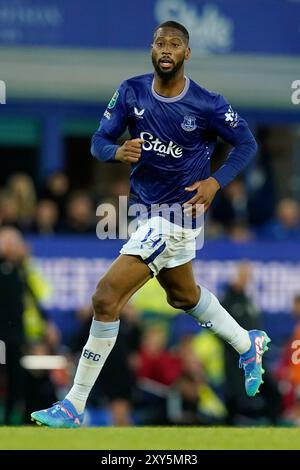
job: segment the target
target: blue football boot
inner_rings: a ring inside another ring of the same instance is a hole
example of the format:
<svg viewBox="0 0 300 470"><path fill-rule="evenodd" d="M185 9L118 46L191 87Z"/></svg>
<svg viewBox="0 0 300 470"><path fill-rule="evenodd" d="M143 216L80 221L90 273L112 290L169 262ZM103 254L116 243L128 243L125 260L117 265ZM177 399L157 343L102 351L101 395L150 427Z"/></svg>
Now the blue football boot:
<svg viewBox="0 0 300 470"><path fill-rule="evenodd" d="M31 420L35 422L39 425L43 425L52 428L75 428L79 427L82 423L83 419L83 412L80 416L76 410L72 403L69 400L65 399L56 403L51 407L47 409L42 410L31 413Z"/></svg>
<svg viewBox="0 0 300 470"><path fill-rule="evenodd" d="M262 366L262 357L265 352L269 349L268 344L271 340L264 331L256 330L249 330L249 336L251 341L251 345L250 350L240 356L239 366L244 369L245 379L245 387L247 395L252 397L259 393L259 386L263 383L262 376L265 372Z"/></svg>

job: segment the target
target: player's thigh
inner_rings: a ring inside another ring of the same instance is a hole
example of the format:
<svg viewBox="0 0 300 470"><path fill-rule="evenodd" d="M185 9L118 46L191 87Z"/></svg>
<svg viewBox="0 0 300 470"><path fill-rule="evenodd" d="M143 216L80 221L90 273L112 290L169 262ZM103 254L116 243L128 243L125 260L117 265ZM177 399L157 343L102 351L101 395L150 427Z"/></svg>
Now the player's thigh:
<svg viewBox="0 0 300 470"><path fill-rule="evenodd" d="M190 261L182 265L171 268L166 268L160 271L157 277L160 284L166 292L168 301L170 304L177 308L190 307L197 304L199 297L199 288L194 277L191 260Z"/></svg>
<svg viewBox="0 0 300 470"><path fill-rule="evenodd" d="M105 298L112 297L115 302L119 302L126 303L134 293L148 281L152 276L151 271L147 265L137 256L127 255L120 255L112 264L97 285L96 294L107 297Z"/></svg>

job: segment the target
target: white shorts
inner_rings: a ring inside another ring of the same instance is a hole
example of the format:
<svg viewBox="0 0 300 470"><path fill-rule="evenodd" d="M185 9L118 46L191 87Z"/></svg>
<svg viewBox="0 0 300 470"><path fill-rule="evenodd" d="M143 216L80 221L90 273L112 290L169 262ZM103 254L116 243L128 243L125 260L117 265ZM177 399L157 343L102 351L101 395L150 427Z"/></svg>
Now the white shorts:
<svg viewBox="0 0 300 470"><path fill-rule="evenodd" d="M195 258L196 248L196 239L201 232L202 228L193 229L189 228L183 228L170 222L162 217L156 216L146 220L140 221L137 230L133 233L128 241L119 252L122 254L140 256L149 267L155 276L157 275L162 268L172 268L186 263Z"/></svg>

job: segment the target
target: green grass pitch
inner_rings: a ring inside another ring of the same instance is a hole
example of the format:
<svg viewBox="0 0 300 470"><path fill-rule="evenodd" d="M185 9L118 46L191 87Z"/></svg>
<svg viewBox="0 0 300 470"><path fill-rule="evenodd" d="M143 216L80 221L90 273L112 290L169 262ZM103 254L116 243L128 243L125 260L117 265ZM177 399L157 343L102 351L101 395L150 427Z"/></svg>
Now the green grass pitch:
<svg viewBox="0 0 300 470"><path fill-rule="evenodd" d="M197 427L146 427L124 428L104 428L58 429L28 426L29 427L0 427L0 449L69 449L126 450L203 450L226 449L300 449L300 428L233 428L217 427L213 428Z"/></svg>

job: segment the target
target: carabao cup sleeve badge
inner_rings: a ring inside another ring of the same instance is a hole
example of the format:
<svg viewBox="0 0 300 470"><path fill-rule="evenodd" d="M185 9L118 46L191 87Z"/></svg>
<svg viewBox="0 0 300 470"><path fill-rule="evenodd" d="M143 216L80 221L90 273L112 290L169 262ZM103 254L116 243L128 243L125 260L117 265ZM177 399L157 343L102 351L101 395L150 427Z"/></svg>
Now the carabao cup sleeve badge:
<svg viewBox="0 0 300 470"><path fill-rule="evenodd" d="M119 92L117 90L112 97L109 103L108 104L108 108L111 109L115 107L117 101L119 96Z"/></svg>

